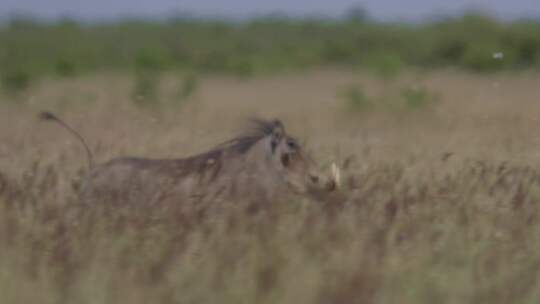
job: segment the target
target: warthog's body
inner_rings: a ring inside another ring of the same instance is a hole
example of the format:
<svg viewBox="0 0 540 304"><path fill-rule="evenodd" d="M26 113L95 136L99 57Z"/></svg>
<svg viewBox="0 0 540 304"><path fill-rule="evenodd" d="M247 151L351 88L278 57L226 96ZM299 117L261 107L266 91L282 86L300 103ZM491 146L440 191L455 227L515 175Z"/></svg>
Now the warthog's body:
<svg viewBox="0 0 540 304"><path fill-rule="evenodd" d="M97 198L123 202L135 202L147 204L153 204L171 201L202 200L206 201L215 200L252 199L269 201L290 191L286 182L279 177L279 172L273 169L268 159L259 159L256 154L258 147L254 147L242 154L232 146L219 150L183 159L116 158L92 169L85 179L82 194L86 201Z"/></svg>
<svg viewBox="0 0 540 304"><path fill-rule="evenodd" d="M154 159L127 157L117 158L92 168L83 181L81 196L84 202L89 203L99 201L110 203L145 205L152 205L166 203L181 203L205 201L242 200L266 202L295 193L316 196L336 189L337 181L333 178L329 178L320 173L314 163L293 138L287 135L281 122L256 120L251 131L247 134L226 142L207 152L186 158L174 159ZM42 116L47 119L58 120L54 115L49 113Z"/></svg>

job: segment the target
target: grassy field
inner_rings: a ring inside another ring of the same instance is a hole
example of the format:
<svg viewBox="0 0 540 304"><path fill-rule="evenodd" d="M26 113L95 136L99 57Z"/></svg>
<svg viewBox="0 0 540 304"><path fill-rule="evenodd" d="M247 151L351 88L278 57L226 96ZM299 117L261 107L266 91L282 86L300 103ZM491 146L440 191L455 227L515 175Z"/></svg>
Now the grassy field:
<svg viewBox="0 0 540 304"><path fill-rule="evenodd" d="M506 72L482 75L453 70L417 71L410 68L392 80L369 73L336 69L318 69L277 76L265 76L243 79L227 76L184 75L172 72L145 82L127 73L89 74L74 78L45 78L21 94L0 96L0 303L538 303L540 299L540 136L536 131L540 123L540 75L532 72ZM242 125L242 119L251 116L280 117L292 134L299 136L323 167L334 160L342 166L348 203L330 206L305 200L278 202L258 214L247 212L242 203L232 204L230 209L213 218L184 217L168 210L150 210L146 212L89 210L75 219L69 216L78 179L85 166L84 151L76 141L57 126L36 120L39 110L53 110L83 134L100 162L121 154L154 157L180 157L199 152L236 134Z"/></svg>

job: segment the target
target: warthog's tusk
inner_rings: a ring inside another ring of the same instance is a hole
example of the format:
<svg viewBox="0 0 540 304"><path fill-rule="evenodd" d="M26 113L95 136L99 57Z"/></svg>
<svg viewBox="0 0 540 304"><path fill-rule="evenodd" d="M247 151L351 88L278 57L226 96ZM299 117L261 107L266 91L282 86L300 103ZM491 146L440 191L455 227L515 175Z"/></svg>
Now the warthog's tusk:
<svg viewBox="0 0 540 304"><path fill-rule="evenodd" d="M338 189L341 188L341 183L340 170L338 166L334 163L332 163L331 168L331 175L336 185L337 190Z"/></svg>

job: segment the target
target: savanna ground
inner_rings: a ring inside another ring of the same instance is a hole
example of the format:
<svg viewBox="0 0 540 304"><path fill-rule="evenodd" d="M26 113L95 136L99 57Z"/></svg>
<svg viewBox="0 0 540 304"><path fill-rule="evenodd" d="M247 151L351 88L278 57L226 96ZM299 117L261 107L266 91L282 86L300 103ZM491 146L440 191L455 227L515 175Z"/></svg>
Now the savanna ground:
<svg viewBox="0 0 540 304"><path fill-rule="evenodd" d="M105 73L66 79L46 79L18 96L3 96L0 105L0 294L1 303L538 303L540 299L540 136L536 131L540 123L540 75L532 72L505 72L483 75L452 70L422 71L408 70L394 80L376 78L357 70L323 69L278 76L263 76L250 79L200 75L191 85L197 88L185 95L186 77L169 73L149 97L134 95L133 78L123 74ZM81 171L85 170L85 154L78 142L58 126L36 120L37 112L46 109L56 113L85 135L99 162L121 154L154 157L181 157L204 150L234 135L242 126L242 119L251 116L280 117L290 132L303 140L323 167L335 160L342 166L344 185L350 200L334 207L302 199L277 203L258 213L249 212L241 204L211 218L184 217L158 209L144 212L89 210L75 218L68 216Z"/></svg>

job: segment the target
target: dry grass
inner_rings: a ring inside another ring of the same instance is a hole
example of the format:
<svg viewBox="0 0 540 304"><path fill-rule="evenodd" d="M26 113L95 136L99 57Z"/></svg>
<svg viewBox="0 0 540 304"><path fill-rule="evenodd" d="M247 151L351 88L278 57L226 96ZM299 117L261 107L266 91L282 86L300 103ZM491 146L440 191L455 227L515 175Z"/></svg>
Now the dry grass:
<svg viewBox="0 0 540 304"><path fill-rule="evenodd" d="M202 78L199 91L182 105L140 110L130 102L130 79L120 75L105 75L60 81L50 80L28 93L26 104L0 103L0 298L3 303L537 303L540 299L540 218L540 141L534 131L540 119L540 74L477 76L447 70L423 75L411 72L389 85L360 74L329 70L310 73L245 81L222 78ZM350 202L339 206L326 206L307 201L279 202L256 214L240 203L211 218L185 216L170 210L87 210L81 214L71 212L78 172L84 169L84 153L79 144L56 126L37 122L34 115L42 109L53 110L86 136L99 161L125 154L158 157L177 157L200 151L233 135L243 117L253 114L282 117L292 133L305 140L322 164L335 160L347 164L344 173ZM351 83L360 83L368 95L393 97L401 86L420 85L438 94L440 100L433 107L412 111L380 110L350 114L335 92ZM172 76L162 85L162 100L172 99L178 83Z"/></svg>

